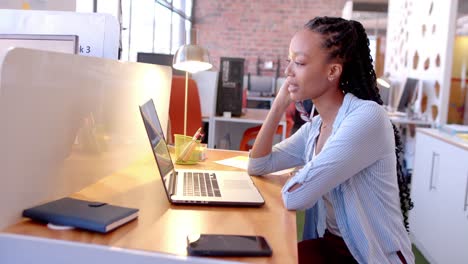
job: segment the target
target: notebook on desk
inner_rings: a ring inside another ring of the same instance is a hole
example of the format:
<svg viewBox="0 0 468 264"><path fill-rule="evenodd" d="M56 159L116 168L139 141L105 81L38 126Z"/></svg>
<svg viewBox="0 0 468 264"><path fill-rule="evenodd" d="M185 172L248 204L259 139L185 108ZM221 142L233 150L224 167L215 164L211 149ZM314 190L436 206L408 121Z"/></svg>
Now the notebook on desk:
<svg viewBox="0 0 468 264"><path fill-rule="evenodd" d="M102 233L110 232L120 226L137 218L139 210L135 208L130 208L118 206L100 202L94 202L67 197L49 202L33 207L24 210L22 215L31 219L48 223L57 226L66 226L79 228Z"/></svg>
<svg viewBox="0 0 468 264"><path fill-rule="evenodd" d="M140 107L140 110L144 124L159 172L169 201L175 204L196 204L219 205L246 206L260 206L264 204L264 200L249 175L245 172L234 171L190 170L175 170L156 111L153 101L150 100Z"/></svg>

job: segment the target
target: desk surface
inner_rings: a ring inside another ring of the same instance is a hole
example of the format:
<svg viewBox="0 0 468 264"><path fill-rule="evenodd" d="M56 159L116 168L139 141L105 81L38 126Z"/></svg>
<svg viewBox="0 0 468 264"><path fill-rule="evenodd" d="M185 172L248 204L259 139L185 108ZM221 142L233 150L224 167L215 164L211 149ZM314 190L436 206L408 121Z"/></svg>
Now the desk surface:
<svg viewBox="0 0 468 264"><path fill-rule="evenodd" d="M457 135L448 133L440 129L421 128L417 128L417 131L433 137L443 141L454 146L461 148L468 151L468 141L464 141L461 137L457 137Z"/></svg>
<svg viewBox="0 0 468 264"><path fill-rule="evenodd" d="M148 156L121 170L76 193L72 197L112 203L118 205L140 208L140 214L138 220L129 223L106 235L79 230L68 230L64 231L50 230L44 225L26 219L3 230L4 232L97 244L133 249L162 252L180 255L186 255L186 235L192 233L222 233L229 234L262 235L267 239L273 250L273 256L268 258L224 258L254 263L297 263L296 230L295 212L286 210L282 203L280 190L287 178L286 176L276 176L254 177L254 181L265 199L265 205L259 208L245 208L171 205L168 201L162 186L160 178L152 156ZM194 168L240 170L215 163L213 161L248 154L244 152L218 150L209 150L207 154L208 160L190 167Z"/></svg>
<svg viewBox="0 0 468 264"><path fill-rule="evenodd" d="M411 119L406 117L390 116L389 115L390 120L394 123L396 124L400 124L404 125L406 124L410 125L425 126L429 127L433 125L435 123L430 121L415 119Z"/></svg>
<svg viewBox="0 0 468 264"><path fill-rule="evenodd" d="M267 101L274 102L272 101L276 98L273 96L247 96L247 100L263 101Z"/></svg>
<svg viewBox="0 0 468 264"><path fill-rule="evenodd" d="M388 115L391 121L396 124L407 125L429 126L433 125L433 122L426 120L411 118L408 117L406 113L402 112L387 112Z"/></svg>

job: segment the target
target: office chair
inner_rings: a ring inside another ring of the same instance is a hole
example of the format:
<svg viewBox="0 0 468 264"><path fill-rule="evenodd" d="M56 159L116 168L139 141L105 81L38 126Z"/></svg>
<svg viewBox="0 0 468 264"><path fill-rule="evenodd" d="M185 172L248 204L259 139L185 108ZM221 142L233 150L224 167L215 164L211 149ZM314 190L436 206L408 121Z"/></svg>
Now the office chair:
<svg viewBox="0 0 468 264"><path fill-rule="evenodd" d="M258 134L261 127L262 126L255 126L257 127L252 127L245 130L242 137L240 144L240 150L243 151L247 151L251 149L252 147L253 146L248 143L252 140L255 140ZM286 114L286 138L290 136L291 134L292 129L294 125L294 116L296 109L294 103L291 103L288 107L285 114ZM283 130L283 126L279 125L276 131L276 134L281 135L282 135Z"/></svg>
<svg viewBox="0 0 468 264"><path fill-rule="evenodd" d="M184 111L185 89L185 76L173 76L172 81L169 109L170 132L167 137L172 140L169 142L174 142L174 134L184 134ZM196 82L191 77L188 81L187 126L187 136L193 136L196 131L202 126L202 116L200 103L200 99Z"/></svg>

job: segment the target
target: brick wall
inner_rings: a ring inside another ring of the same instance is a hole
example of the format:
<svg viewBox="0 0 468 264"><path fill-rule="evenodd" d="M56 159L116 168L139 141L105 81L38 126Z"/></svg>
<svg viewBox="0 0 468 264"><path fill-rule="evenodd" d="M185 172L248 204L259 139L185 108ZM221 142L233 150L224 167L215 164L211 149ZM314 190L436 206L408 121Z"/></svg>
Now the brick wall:
<svg viewBox="0 0 468 264"><path fill-rule="evenodd" d="M193 27L198 31L198 43L208 49L215 69L219 69L219 57L239 57L246 58L245 73L249 72L253 74L257 74L257 60L275 62L274 68L279 57L281 66L280 76L282 76L285 68L290 40L294 33L299 29L310 19L316 16L340 16L345 0L194 0L194 9L193 13L194 21ZM274 76L275 70L262 70L262 74Z"/></svg>

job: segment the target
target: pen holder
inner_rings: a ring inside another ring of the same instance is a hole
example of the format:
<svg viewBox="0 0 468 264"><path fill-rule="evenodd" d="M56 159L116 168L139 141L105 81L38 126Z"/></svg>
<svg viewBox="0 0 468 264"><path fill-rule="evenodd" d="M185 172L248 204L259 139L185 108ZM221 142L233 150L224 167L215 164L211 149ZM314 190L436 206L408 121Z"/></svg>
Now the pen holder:
<svg viewBox="0 0 468 264"><path fill-rule="evenodd" d="M207 156L207 144L200 143L198 148L197 149L199 153L199 161L203 161L206 160Z"/></svg>
<svg viewBox="0 0 468 264"><path fill-rule="evenodd" d="M200 159L200 141L198 140L193 141L192 137L182 135L178 134L175 134L175 150L176 164L181 164L185 165L192 164L196 164Z"/></svg>

